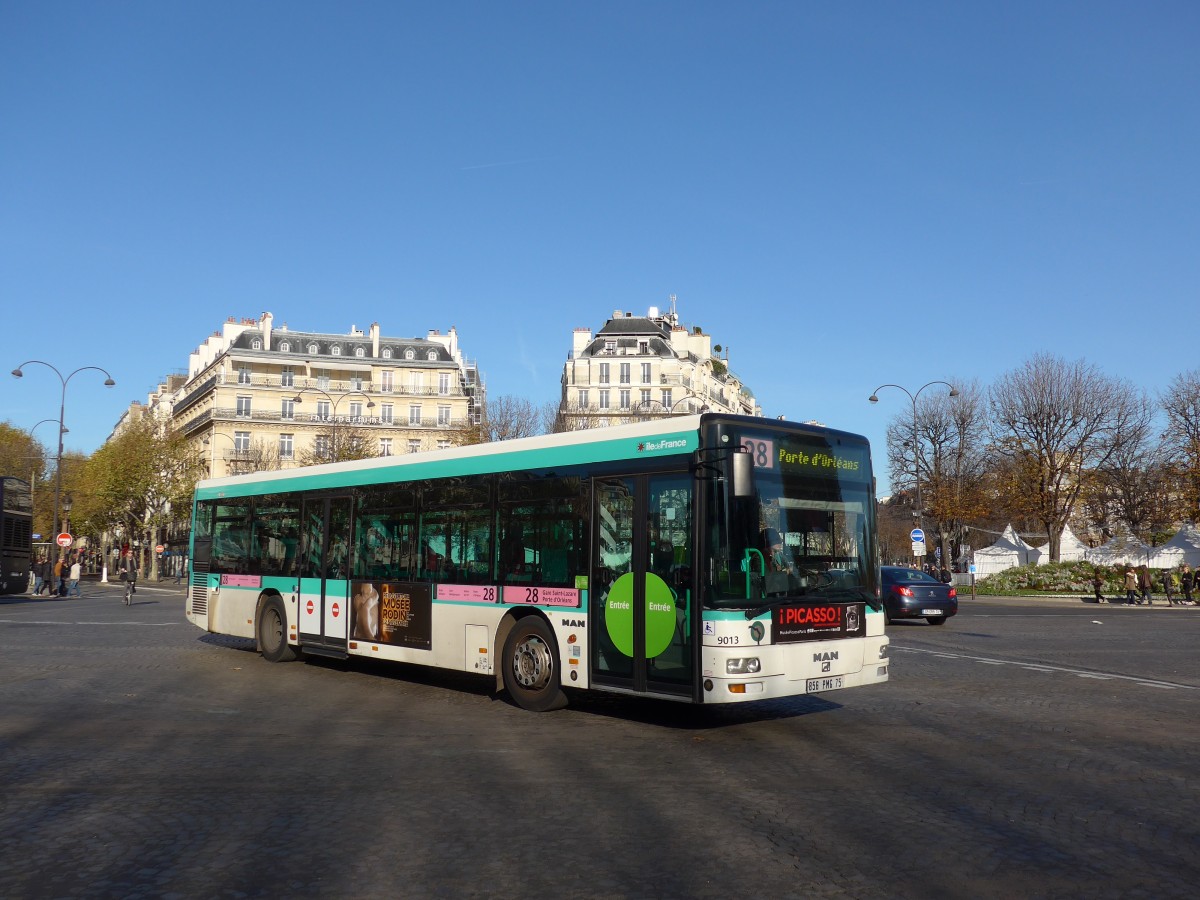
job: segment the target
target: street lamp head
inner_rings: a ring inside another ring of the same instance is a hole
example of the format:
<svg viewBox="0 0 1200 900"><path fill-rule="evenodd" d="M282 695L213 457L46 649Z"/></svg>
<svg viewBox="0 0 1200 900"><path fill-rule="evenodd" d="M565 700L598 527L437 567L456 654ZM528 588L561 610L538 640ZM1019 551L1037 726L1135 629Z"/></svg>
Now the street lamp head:
<svg viewBox="0 0 1200 900"><path fill-rule="evenodd" d="M959 392L956 388L952 387L950 391L949 396L952 398L959 396Z"/></svg>
<svg viewBox="0 0 1200 900"><path fill-rule="evenodd" d="M20 368L16 368L11 371L11 373L14 377L19 378L23 377L23 373Z"/></svg>
<svg viewBox="0 0 1200 900"><path fill-rule="evenodd" d="M107 387L115 386L116 382L110 376L104 381L104 385Z"/></svg>
<svg viewBox="0 0 1200 900"><path fill-rule="evenodd" d="M299 393L293 398L292 402L295 403L302 403L302 398L300 394Z"/></svg>
<svg viewBox="0 0 1200 900"><path fill-rule="evenodd" d="M376 405L374 401L369 399L366 405L368 409L373 409Z"/></svg>
<svg viewBox="0 0 1200 900"><path fill-rule="evenodd" d="M879 399L876 394L872 394L868 399L870 403L878 403Z"/></svg>

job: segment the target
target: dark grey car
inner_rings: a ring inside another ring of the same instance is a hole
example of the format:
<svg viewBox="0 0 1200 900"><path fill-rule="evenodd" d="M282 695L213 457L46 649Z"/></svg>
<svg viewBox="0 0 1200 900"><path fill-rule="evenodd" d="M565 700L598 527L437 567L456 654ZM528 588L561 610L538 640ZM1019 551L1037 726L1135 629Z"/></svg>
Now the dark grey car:
<svg viewBox="0 0 1200 900"><path fill-rule="evenodd" d="M932 625L943 625L948 617L957 614L958 605L956 589L917 569L897 566L882 566L881 571L882 595L888 622L906 618L924 618Z"/></svg>

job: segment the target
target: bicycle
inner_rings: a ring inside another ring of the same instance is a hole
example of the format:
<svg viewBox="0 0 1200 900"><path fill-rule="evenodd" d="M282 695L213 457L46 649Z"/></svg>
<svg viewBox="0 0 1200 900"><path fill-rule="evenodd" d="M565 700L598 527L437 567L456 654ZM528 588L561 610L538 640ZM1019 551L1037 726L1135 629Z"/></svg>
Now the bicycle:
<svg viewBox="0 0 1200 900"><path fill-rule="evenodd" d="M124 596L124 605L130 606L132 601L132 596L135 589L135 583L131 580L127 580Z"/></svg>

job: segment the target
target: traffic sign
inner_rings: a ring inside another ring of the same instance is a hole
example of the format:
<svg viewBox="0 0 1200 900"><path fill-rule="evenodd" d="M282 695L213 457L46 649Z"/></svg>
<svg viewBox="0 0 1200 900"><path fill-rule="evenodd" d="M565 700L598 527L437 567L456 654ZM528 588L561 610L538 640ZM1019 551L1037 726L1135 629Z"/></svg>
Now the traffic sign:
<svg viewBox="0 0 1200 900"><path fill-rule="evenodd" d="M161 544L157 544L154 551L158 554L162 554L165 550L165 546Z"/></svg>
<svg viewBox="0 0 1200 900"><path fill-rule="evenodd" d="M925 538L923 530L920 528L913 528L909 535L913 543L924 543Z"/></svg>
<svg viewBox="0 0 1200 900"><path fill-rule="evenodd" d="M926 553L926 544L922 541L914 541L912 544L912 554L915 556L924 556Z"/></svg>
<svg viewBox="0 0 1200 900"><path fill-rule="evenodd" d="M73 544L73 536L69 533L64 532L57 535L56 542L59 547L68 548Z"/></svg>

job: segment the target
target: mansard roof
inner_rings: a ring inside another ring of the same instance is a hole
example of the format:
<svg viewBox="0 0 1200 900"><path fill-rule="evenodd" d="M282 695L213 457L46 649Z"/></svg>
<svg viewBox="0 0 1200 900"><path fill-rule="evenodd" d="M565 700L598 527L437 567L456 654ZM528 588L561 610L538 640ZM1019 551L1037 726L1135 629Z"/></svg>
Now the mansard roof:
<svg viewBox="0 0 1200 900"><path fill-rule="evenodd" d="M259 330L246 330L239 335L231 342L230 351L239 350L302 358L313 355L308 348L313 344L318 345L315 355L323 357L334 357L332 350L335 346L341 348L337 358L356 358L356 349L363 348L365 358L371 358L372 344L367 335L340 335L293 331L272 331L270 349L254 348L254 341L263 341L263 333ZM390 349L391 355L387 362L453 362L447 348L441 343L420 338L394 338L380 337L380 353ZM407 360L405 353L413 350L413 360ZM429 352L436 352L436 358L430 361ZM285 345L289 346L287 350L281 349Z"/></svg>

